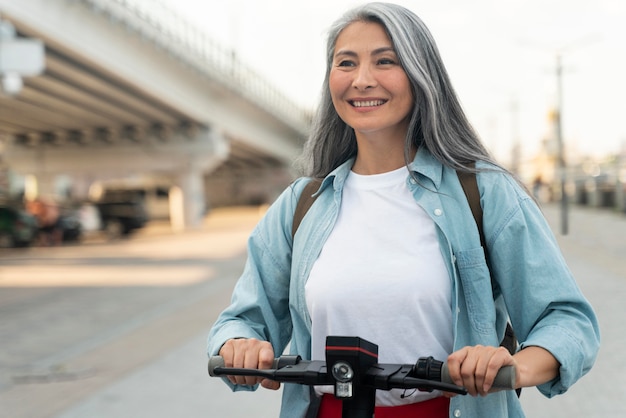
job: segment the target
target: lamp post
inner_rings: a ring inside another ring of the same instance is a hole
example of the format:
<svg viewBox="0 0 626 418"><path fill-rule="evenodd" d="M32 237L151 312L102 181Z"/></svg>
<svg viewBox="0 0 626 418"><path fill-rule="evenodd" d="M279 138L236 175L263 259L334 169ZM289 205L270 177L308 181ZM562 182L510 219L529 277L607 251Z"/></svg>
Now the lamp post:
<svg viewBox="0 0 626 418"><path fill-rule="evenodd" d="M556 97L555 124L557 139L558 165L561 199L560 197L561 219L561 233L566 236L569 230L568 219L567 173L567 169L565 157L565 150L562 125L563 89L562 77L563 73L562 57L564 52L580 48L583 44L587 44L599 41L600 37L596 34L591 34L556 50L556 82L557 86ZM523 44L539 49L546 50L546 47L535 42L523 41Z"/></svg>
<svg viewBox="0 0 626 418"><path fill-rule="evenodd" d="M598 36L592 34L557 50L556 55L556 81L557 85L556 98L556 127L558 154L558 165L560 178L561 200L561 233L566 236L569 230L568 219L567 172L566 174L567 167L565 157L565 152L562 125L563 89L563 84L562 77L563 73L562 56L564 52L579 48L586 44L596 42L600 40Z"/></svg>
<svg viewBox="0 0 626 418"><path fill-rule="evenodd" d="M556 113L555 118L557 142L558 160L558 166L560 182L560 187L561 195L560 199L561 215L561 232L564 236L568 234L568 200L566 186L567 179L566 170L566 165L564 145L562 130L562 71L563 73L561 52L556 53L556 79L557 83L556 102Z"/></svg>

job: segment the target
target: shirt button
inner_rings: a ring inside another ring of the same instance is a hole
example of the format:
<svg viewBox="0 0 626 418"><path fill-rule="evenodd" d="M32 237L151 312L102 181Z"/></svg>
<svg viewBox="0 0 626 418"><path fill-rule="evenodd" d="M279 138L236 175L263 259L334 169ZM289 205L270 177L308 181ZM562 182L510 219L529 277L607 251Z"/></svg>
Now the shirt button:
<svg viewBox="0 0 626 418"><path fill-rule="evenodd" d="M443 212L442 210L438 208L439 209L435 209L434 212L435 216L440 216L444 213Z"/></svg>
<svg viewBox="0 0 626 418"><path fill-rule="evenodd" d="M454 417L458 418L462 416L460 415L462 415L460 410L458 409L456 409L453 414L454 414Z"/></svg>

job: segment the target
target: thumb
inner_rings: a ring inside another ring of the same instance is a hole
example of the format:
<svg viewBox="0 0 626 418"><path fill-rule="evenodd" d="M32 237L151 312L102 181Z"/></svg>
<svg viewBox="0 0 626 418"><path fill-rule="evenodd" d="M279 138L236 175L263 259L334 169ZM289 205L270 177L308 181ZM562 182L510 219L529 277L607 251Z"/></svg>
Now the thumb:
<svg viewBox="0 0 626 418"><path fill-rule="evenodd" d="M267 389L274 390L278 390L280 387L280 382L273 381L269 379L265 379L261 381L261 386Z"/></svg>

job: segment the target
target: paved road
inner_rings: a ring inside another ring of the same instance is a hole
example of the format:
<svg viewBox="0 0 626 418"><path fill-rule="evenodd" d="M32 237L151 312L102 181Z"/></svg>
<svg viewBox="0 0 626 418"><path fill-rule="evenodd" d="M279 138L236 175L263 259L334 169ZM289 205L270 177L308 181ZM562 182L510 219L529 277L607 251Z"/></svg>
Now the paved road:
<svg viewBox="0 0 626 418"><path fill-rule="evenodd" d="M173 235L165 225L154 225L127 241L108 243L96 237L82 245L57 248L40 248L0 252L0 417L15 418L82 417L173 417L233 417L226 408L234 403L234 411L250 412L259 406L243 403L232 395L220 381L209 378L206 372L205 338L210 326L219 312L227 303L235 280L241 272L246 238L261 215L257 208L214 212L201 231ZM272 393L276 411L279 393Z"/></svg>
<svg viewBox="0 0 626 418"><path fill-rule="evenodd" d="M202 230L178 235L171 234L163 225L154 225L128 241L114 244L93 240L82 246L38 249L0 254L0 417L58 418L213 417L277 417L280 392L232 393L217 379L208 378L206 372L205 339L209 326L227 302L234 282L242 267L245 239L260 215L256 208L213 212ZM570 235L558 237L565 254L583 290L598 311L603 333L603 346L596 367L567 394L551 400L543 399L536 390L525 389L522 398L528 417L597 417L626 416L626 407L620 398L626 389L625 364L620 351L626 342L622 322L626 309L621 302L626 294L626 216L574 208L570 214ZM554 227L559 228L558 207L546 207L544 211Z"/></svg>

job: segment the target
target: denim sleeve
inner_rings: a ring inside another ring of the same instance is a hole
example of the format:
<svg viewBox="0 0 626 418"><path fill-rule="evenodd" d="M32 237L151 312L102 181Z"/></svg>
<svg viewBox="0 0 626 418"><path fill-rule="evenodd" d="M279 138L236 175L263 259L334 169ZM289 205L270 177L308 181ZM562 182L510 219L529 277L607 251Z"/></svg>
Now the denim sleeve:
<svg viewBox="0 0 626 418"><path fill-rule="evenodd" d="M282 353L289 341L291 335L292 325L289 313L289 294L291 263L291 224L295 202L296 189L301 189L300 184L287 188L269 209L249 237L247 246L248 256L243 272L234 289L230 305L219 316L208 336L207 352L209 356L216 355L227 340L234 338L255 338L271 342L275 353Z"/></svg>
<svg viewBox="0 0 626 418"><path fill-rule="evenodd" d="M493 185L494 189L484 194L485 233L493 277L500 288L514 329L522 348L528 346L539 346L551 352L560 363L560 374L555 380L537 387L547 398L563 393L592 368L597 355L600 339L598 322L593 309L580 290L565 261L550 227L535 202L518 186L511 181L503 180ZM489 203L489 196L497 197Z"/></svg>

